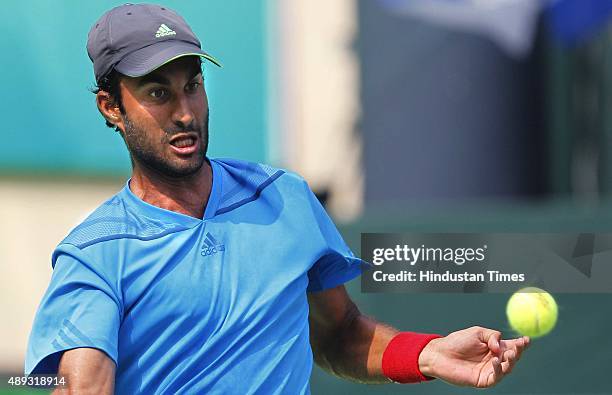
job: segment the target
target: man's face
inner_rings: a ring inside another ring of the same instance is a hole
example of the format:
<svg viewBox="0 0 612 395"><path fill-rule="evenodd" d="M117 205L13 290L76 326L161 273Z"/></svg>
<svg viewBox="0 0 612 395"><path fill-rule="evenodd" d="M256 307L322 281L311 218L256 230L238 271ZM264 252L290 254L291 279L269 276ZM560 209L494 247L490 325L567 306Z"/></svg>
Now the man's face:
<svg viewBox="0 0 612 395"><path fill-rule="evenodd" d="M124 139L136 166L142 166L168 177L182 177L194 174L203 166L208 144L208 103L199 64L194 56L186 56L173 61L149 74L138 78L124 77L120 83L121 94L124 110L122 127Z"/></svg>

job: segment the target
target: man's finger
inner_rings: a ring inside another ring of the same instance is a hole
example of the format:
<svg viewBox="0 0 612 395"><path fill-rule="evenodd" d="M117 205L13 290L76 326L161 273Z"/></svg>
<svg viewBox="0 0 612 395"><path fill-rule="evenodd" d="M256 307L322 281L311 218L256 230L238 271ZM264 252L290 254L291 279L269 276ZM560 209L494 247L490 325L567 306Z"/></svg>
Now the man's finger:
<svg viewBox="0 0 612 395"><path fill-rule="evenodd" d="M527 336L523 336L523 337L525 344L525 348L528 348L530 344L531 341L529 337Z"/></svg>
<svg viewBox="0 0 612 395"><path fill-rule="evenodd" d="M516 351L512 350L506 350L503 355L503 359L501 365L502 371L504 375L510 373L515 365L518 358Z"/></svg>
<svg viewBox="0 0 612 395"><path fill-rule="evenodd" d="M516 354L516 359L519 359L522 353L522 352L526 346L524 338L520 337L522 338L507 340L501 340L501 352L503 353L508 350L514 350Z"/></svg>
<svg viewBox="0 0 612 395"><path fill-rule="evenodd" d="M503 362L507 361L512 363L517 360L517 354L515 350L509 349L511 350L507 350L503 353L502 362Z"/></svg>
<svg viewBox="0 0 612 395"><path fill-rule="evenodd" d="M481 328L479 334L480 340L487 344L490 350L496 355L500 355L501 351L500 344L501 332L485 328Z"/></svg>
<svg viewBox="0 0 612 395"><path fill-rule="evenodd" d="M514 344L517 351L517 359L519 359L522 353L528 346L529 342L529 338L527 337L522 337L518 339L517 338Z"/></svg>
<svg viewBox="0 0 612 395"><path fill-rule="evenodd" d="M510 361L506 361L501 363L501 367L503 375L505 375L511 372L513 367L514 367L514 363L508 362Z"/></svg>
<svg viewBox="0 0 612 395"><path fill-rule="evenodd" d="M489 376L487 382L487 386L491 386L497 383L502 379L503 373L501 364L501 360L496 357L491 360L493 371Z"/></svg>
<svg viewBox="0 0 612 395"><path fill-rule="evenodd" d="M527 342L526 344L525 338L522 337L516 344L517 354L517 359L519 359L520 358L522 353L525 349L527 346Z"/></svg>

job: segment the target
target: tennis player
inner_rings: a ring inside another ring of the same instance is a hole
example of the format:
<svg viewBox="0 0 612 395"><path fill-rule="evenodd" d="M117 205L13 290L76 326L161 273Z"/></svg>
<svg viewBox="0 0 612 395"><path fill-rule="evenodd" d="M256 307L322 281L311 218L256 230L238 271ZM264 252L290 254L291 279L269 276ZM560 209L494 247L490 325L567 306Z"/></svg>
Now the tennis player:
<svg viewBox="0 0 612 395"><path fill-rule="evenodd" d="M65 375L68 387L56 391L83 394L308 394L313 360L334 375L365 383L414 383L438 378L459 386L492 387L511 371L530 339L526 338L503 340L499 331L474 326L445 336L398 331L360 313L342 285L360 274L361 261L354 256L303 179L291 172L239 160L207 158L209 110L200 61L219 62L201 49L201 44L182 17L164 6L140 4L119 6L105 13L90 29L87 46L98 86L96 93L97 107L107 123L119 131L130 154L134 171L123 189L99 207L58 245L52 256L53 277L38 309L30 336L25 369L27 374L56 374Z"/></svg>

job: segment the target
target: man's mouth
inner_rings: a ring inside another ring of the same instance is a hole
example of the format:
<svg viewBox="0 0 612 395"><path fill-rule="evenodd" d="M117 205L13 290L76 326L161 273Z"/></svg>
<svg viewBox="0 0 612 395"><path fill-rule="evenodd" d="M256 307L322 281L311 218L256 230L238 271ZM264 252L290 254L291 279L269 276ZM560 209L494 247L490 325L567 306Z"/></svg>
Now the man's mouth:
<svg viewBox="0 0 612 395"><path fill-rule="evenodd" d="M179 154L184 155L188 155L196 152L197 147L198 137L196 133L181 133L172 137L169 141L169 143L174 151Z"/></svg>
<svg viewBox="0 0 612 395"><path fill-rule="evenodd" d="M191 137L186 137L174 141L170 144L178 148L182 148L190 146L194 144L195 143L195 139Z"/></svg>

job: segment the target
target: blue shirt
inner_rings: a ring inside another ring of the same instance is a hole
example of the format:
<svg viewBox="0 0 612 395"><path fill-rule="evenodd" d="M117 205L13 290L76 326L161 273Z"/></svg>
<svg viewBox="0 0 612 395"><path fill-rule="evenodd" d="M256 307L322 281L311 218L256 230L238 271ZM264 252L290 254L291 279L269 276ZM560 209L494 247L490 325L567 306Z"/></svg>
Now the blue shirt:
<svg viewBox="0 0 612 395"><path fill-rule="evenodd" d="M79 347L90 347L102 350L116 363L116 392L120 394L147 393L209 393L252 394L308 393L313 360L309 339L307 291L317 291L337 286L359 275L361 261L354 256L305 182L297 175L263 165L233 160L212 160L213 187L202 220L151 205L132 194L128 185L96 210L58 245L52 256L53 276L36 315L29 341L25 367L26 374L56 373L62 351Z"/></svg>

